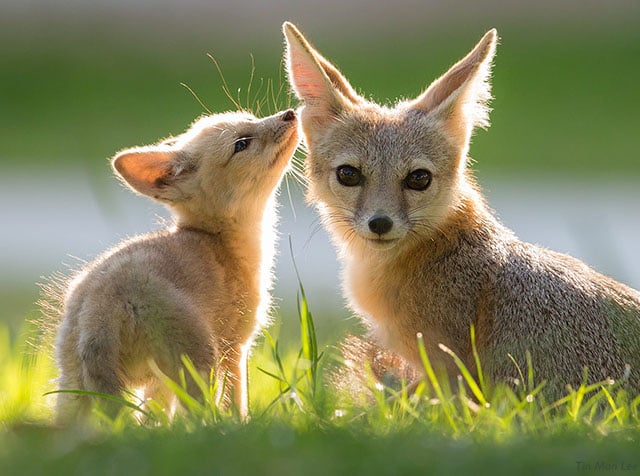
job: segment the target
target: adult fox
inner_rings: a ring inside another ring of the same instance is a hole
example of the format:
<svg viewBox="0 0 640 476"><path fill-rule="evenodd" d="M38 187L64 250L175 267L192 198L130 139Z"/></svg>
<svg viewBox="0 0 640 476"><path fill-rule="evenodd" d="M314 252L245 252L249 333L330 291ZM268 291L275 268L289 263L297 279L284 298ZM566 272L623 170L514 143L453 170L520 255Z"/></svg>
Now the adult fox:
<svg viewBox="0 0 640 476"><path fill-rule="evenodd" d="M485 377L494 382L504 382L518 376L516 364L526 370L529 351L537 382L546 381L546 396L559 396L566 384L579 385L588 367L588 382L624 378L629 389L640 391L640 293L597 272L579 260L521 241L493 216L467 166L469 145L474 127L488 127L489 76L497 42L496 30L488 31L470 53L454 65L414 100L402 101L392 107L381 106L359 96L338 70L315 50L293 24L283 24L287 45L286 58L290 82L297 96L304 101L301 123L308 152L306 172L310 181L307 198L316 205L340 255L344 292L351 307L368 323L375 338L417 368L422 368L417 337L421 333L428 355L438 368L452 376L458 372L453 360L438 348L441 343L455 352L470 369L475 369L469 327L475 326L477 345Z"/></svg>

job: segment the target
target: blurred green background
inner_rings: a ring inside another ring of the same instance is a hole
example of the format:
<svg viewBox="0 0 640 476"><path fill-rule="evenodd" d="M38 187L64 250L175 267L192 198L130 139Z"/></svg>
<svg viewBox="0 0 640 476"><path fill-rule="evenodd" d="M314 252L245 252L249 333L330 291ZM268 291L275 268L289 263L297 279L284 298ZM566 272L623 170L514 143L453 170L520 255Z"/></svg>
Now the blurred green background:
<svg viewBox="0 0 640 476"><path fill-rule="evenodd" d="M158 2L140 0L103 2L9 0L0 4L0 160L2 164L0 198L3 217L0 236L11 228L39 218L21 213L22 197L6 192L14 177L20 177L20 190L36 200L49 201L42 187L48 177L80 170L106 210L110 200L106 185L114 182L106 160L122 147L153 142L164 136L182 131L204 109L181 83L188 85L211 111L233 109L209 54L217 59L230 90L251 107L265 95L260 80L281 83L282 20L294 21L322 53L337 64L360 92L382 102L416 95L455 61L464 55L489 27L497 27L501 40L494 69L491 131L478 133L471 150L480 178L556 183L633 181L640 178L640 1L573 1L501 2L396 0L319 2L286 0L259 3L247 0ZM20 322L25 316L35 315L36 281L58 268L46 267L26 277L7 265L2 269L0 321ZM4 244L2 253L29 257L29 251ZM73 214L61 209L58 224L62 229L74 220ZM254 82L247 100L253 55L255 66ZM37 238L46 246L47 232Z"/></svg>

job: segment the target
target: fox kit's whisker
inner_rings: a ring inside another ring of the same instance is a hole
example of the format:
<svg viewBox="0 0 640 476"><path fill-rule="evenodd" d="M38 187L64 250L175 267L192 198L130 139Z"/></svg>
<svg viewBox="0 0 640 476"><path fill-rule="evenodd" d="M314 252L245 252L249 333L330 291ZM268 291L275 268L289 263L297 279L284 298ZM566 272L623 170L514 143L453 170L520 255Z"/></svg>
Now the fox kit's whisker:
<svg viewBox="0 0 640 476"><path fill-rule="evenodd" d="M321 223L317 222L316 224L311 227L311 230L307 238L303 244L303 249L307 249L309 246L312 239L322 230L323 226Z"/></svg>
<svg viewBox="0 0 640 476"><path fill-rule="evenodd" d="M301 113L309 201L315 203L331 236L340 251L344 288L352 308L375 330L374 338L419 370L423 368L416 334L421 333L432 364L454 378L458 370L453 360L439 349L441 343L458 355L469 369L477 367L471 355L470 326L475 325L476 342L486 378L494 382L511 382L516 371L511 356L524 369L530 354L537 382L546 381L547 399L561 395L567 383L578 387L583 381L583 367L589 367L589 382L624 377L627 363L632 367L626 385L636 392L640 389L640 293L599 274L576 259L521 242L493 216L468 169L470 138L476 127L488 127L491 67L497 43L497 31L489 30L471 51L416 98L383 107L359 96L339 70L314 49L295 26L285 22L286 61L292 89L303 102Z"/></svg>
<svg viewBox="0 0 640 476"><path fill-rule="evenodd" d="M304 173L302 164L296 162L294 157L291 163L291 167L289 169L289 176L290 176L305 189L307 188L309 183L308 179Z"/></svg>
<svg viewBox="0 0 640 476"><path fill-rule="evenodd" d="M56 345L56 358L60 370L59 389L105 393L120 396L133 387L144 387L147 397L168 398L158 378L158 372L176 380L180 376L182 355L187 356L206 382L213 366L220 384L229 383L221 395L245 417L248 412L246 362L254 336L268 321L270 281L275 242L275 192L297 144L297 116L290 110L260 120L246 113L227 113L199 118L187 131L170 142L123 150L112 161L113 168L122 181L135 191L166 204L174 214L175 224L165 231L136 237L107 252L80 272L67 288ZM89 407L88 396L59 392L56 413L59 422L66 423L85 414ZM187 390L194 397L202 396L196 381L187 380Z"/></svg>

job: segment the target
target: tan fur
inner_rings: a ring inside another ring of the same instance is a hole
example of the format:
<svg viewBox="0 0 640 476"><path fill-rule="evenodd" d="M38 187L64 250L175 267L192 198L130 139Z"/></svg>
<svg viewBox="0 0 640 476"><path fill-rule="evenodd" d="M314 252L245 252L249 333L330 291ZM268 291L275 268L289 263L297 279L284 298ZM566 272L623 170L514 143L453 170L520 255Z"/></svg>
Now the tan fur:
<svg viewBox="0 0 640 476"><path fill-rule="evenodd" d="M510 381L519 374L509 355L525 370L527 351L531 353L537 382L547 381L547 395L557 396L566 384L577 385L583 381L583 367L589 367L589 381L627 377L630 389L640 390L640 293L598 273L576 259L520 241L492 215L467 168L469 142L475 126L488 126L489 75L497 41L495 29L486 33L474 49L414 100L401 102L390 109L355 96L346 79L311 47L294 25L284 23L290 83L303 104L301 122L308 151L306 171L310 182L308 197L317 206L343 262L343 289L350 305L370 326L373 333L383 344L420 368L416 335L422 332L427 350L437 367L454 375L458 372L451 358L437 347L441 342L454 351L470 369L476 368L471 354L470 325L475 325L480 355L489 381ZM433 180L423 191L408 188L405 178L415 170L428 170ZM361 183L348 187L338 182L337 169L345 164L360 170ZM381 233L370 222L380 215L393 226Z"/></svg>
<svg viewBox="0 0 640 476"><path fill-rule="evenodd" d="M183 134L155 145L124 150L113 159L113 168L122 180L138 192L165 203L175 215L175 227L161 232L136 237L107 252L87 267L72 282L65 297L63 316L57 337L56 356L60 371L59 388L63 390L83 390L120 395L126 389L143 386L146 397L153 397L169 405L170 400L149 367L148 360L153 358L162 372L178 380L182 354L188 356L207 381L212 366L217 370L219 378L226 378L240 413L245 416L248 412L246 362L255 333L268 319L270 279L274 251L275 197L278 184L298 143L297 120L292 110L259 120L247 113L227 113L200 118ZM85 397L60 393L57 404L57 418L63 424L87 412L89 403ZM247 149L235 152L235 141L251 137ZM197 397L198 391L191 381L189 391Z"/></svg>

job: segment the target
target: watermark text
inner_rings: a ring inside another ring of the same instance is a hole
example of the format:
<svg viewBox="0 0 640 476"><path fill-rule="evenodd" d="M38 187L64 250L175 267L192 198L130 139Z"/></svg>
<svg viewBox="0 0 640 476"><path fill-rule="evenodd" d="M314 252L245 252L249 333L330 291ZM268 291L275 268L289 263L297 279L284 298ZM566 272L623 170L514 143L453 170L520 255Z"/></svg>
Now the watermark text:
<svg viewBox="0 0 640 476"><path fill-rule="evenodd" d="M634 463L622 461L615 462L611 461L576 461L577 471L582 472L635 472L639 470L640 466L638 463Z"/></svg>

